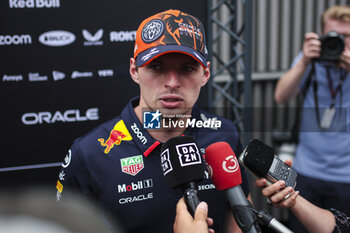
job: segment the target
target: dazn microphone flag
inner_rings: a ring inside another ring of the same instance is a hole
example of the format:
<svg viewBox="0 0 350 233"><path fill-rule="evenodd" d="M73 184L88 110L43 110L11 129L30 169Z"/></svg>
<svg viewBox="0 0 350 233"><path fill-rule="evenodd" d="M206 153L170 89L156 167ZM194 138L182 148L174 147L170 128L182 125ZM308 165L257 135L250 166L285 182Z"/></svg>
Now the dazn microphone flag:
<svg viewBox="0 0 350 233"><path fill-rule="evenodd" d="M178 136L170 139L162 145L161 152L161 164L163 173L170 186L173 188L179 187L190 182L198 182L204 178L204 165L202 157L198 147L194 139L190 136Z"/></svg>

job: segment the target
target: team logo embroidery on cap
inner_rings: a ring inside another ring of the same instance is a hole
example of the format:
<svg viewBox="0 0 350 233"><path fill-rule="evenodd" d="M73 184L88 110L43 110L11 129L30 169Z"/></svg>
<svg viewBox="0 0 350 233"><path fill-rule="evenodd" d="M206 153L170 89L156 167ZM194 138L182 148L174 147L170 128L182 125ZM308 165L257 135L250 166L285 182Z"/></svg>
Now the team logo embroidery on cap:
<svg viewBox="0 0 350 233"><path fill-rule="evenodd" d="M163 34L164 30L164 24L161 20L157 19L154 19L152 20L146 24L142 30L141 36L143 41L146 43L151 43L155 41Z"/></svg>

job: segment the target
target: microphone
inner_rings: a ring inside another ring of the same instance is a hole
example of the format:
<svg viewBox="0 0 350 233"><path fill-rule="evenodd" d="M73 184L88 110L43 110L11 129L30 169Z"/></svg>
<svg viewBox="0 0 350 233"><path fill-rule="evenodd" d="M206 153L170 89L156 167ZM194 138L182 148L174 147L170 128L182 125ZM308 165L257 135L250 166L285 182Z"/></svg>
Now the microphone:
<svg viewBox="0 0 350 233"><path fill-rule="evenodd" d="M261 211L258 211L254 209L253 210L256 214L260 223L265 225L279 233L293 233L291 230L286 227L275 218L271 216L265 212Z"/></svg>
<svg viewBox="0 0 350 233"><path fill-rule="evenodd" d="M205 155L206 162L208 163L212 170L212 178L213 182L218 190L225 190L228 200L230 204L233 215L242 232L250 233L254 233L261 232L261 230L257 223L257 216L252 212L252 208L250 202L246 198L242 189L240 185L242 182L241 174L239 164L235 155L229 144L225 142L218 142L213 144L212 144L206 148Z"/></svg>
<svg viewBox="0 0 350 233"><path fill-rule="evenodd" d="M184 194L184 198L189 211L193 217L197 206L200 202L198 192L197 183L204 178L204 163L197 145L196 144L194 139L190 136L180 136L171 138L161 146L161 165L163 173L169 185L173 188L181 188Z"/></svg>

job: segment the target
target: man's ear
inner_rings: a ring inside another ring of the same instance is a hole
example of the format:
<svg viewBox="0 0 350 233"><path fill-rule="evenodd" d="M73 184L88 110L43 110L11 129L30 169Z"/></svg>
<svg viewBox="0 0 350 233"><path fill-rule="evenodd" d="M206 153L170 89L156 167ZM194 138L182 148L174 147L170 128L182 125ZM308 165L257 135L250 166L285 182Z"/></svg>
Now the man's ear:
<svg viewBox="0 0 350 233"><path fill-rule="evenodd" d="M202 86L206 85L206 84L208 81L210 77L210 64L211 66L210 62L207 62L207 66L204 70L204 75L202 81Z"/></svg>
<svg viewBox="0 0 350 233"><path fill-rule="evenodd" d="M130 58L130 63L129 72L131 77L135 83L139 84L138 73L138 67L136 66L136 62L134 58Z"/></svg>

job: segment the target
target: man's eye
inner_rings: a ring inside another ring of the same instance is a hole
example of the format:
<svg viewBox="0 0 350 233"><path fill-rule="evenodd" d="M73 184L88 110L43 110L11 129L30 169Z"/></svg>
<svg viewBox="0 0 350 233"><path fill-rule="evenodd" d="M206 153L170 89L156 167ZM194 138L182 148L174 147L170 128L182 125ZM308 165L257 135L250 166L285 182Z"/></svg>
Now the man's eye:
<svg viewBox="0 0 350 233"><path fill-rule="evenodd" d="M161 68L161 66L157 64L150 64L149 67L150 69L155 70L160 70Z"/></svg>
<svg viewBox="0 0 350 233"><path fill-rule="evenodd" d="M191 72L195 70L194 67L190 66L184 66L183 69L184 72Z"/></svg>

